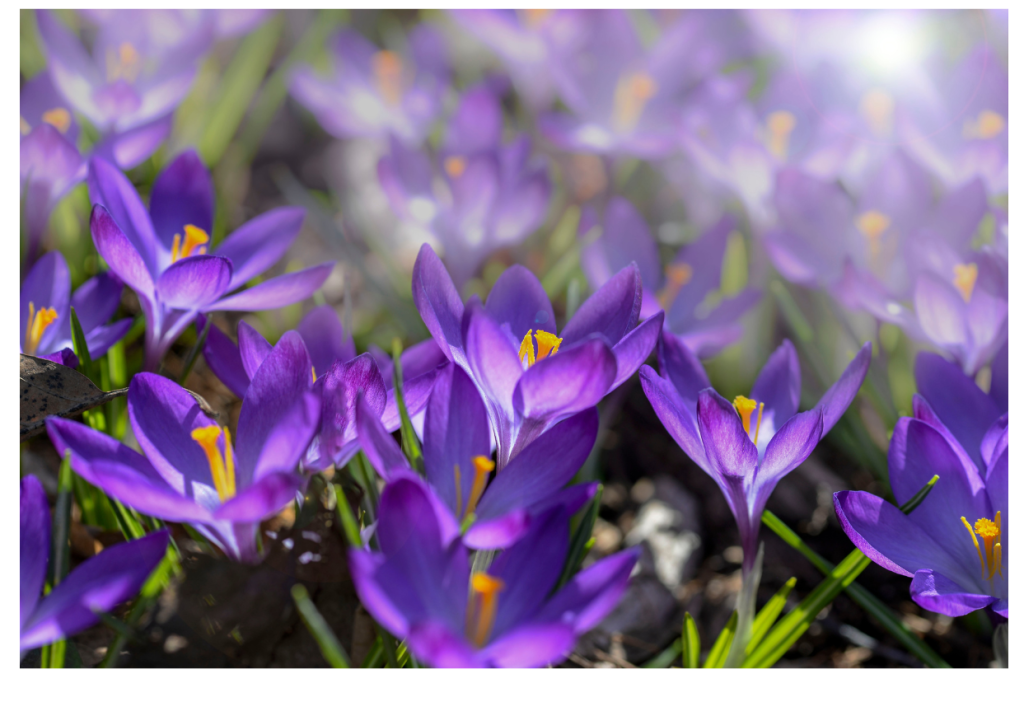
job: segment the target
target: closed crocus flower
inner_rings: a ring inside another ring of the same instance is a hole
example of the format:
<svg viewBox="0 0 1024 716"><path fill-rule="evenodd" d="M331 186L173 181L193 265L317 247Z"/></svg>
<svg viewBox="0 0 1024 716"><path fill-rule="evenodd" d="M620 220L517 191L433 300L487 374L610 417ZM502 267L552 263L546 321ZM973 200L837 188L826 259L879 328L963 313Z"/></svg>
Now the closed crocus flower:
<svg viewBox="0 0 1024 716"><path fill-rule="evenodd" d="M290 84L291 95L313 113L324 129L339 138L396 136L407 143L418 144L423 140L441 109L441 102L448 85L449 67L442 37L430 27L421 24L408 35L408 55L388 50L380 50L354 30L342 30L333 38L332 45L335 66L332 76L325 78L317 75L311 67L303 65L296 69Z"/></svg>
<svg viewBox="0 0 1024 716"><path fill-rule="evenodd" d="M636 548L609 557L580 572L563 587L552 593L562 572L569 547L569 512L563 508L552 509L534 522L526 535L514 546L498 555L486 570L471 573L469 552L459 537L447 535L437 516L436 503L424 481L404 478L387 485L381 497L377 529L380 553L350 549L349 566L361 602L382 627L406 642L414 655L433 667L539 667L563 660L580 635L592 628L613 609L625 589L639 553Z"/></svg>
<svg viewBox="0 0 1024 716"><path fill-rule="evenodd" d="M300 338L291 331L284 335L253 378L241 407L236 437L204 414L191 393L167 379L151 373L136 374L128 389L128 409L132 430L142 449L142 455L111 437L73 421L57 418L47 420L48 433L59 453L71 451L71 464L77 473L115 499L147 515L191 525L236 560L254 563L260 559L256 544L257 525L293 500L306 481L295 469L317 429L320 417L318 397L311 392L311 363Z"/></svg>
<svg viewBox="0 0 1024 716"><path fill-rule="evenodd" d="M1007 413L1000 414L996 404L956 367L933 355L920 354L916 372L925 396L914 396L914 416L898 419L889 447L889 480L895 501L902 505L937 474L939 479L920 506L908 515L878 496L858 491L842 491L834 494L835 511L846 534L872 561L891 571L913 578L909 589L913 600L926 609L955 617L986 607L1008 618L1008 514L1009 430Z"/></svg>
<svg viewBox="0 0 1024 716"><path fill-rule="evenodd" d="M529 270L517 265L506 270L494 285L484 305L475 296L465 307L443 264L427 244L421 248L413 273L413 297L421 316L445 355L470 375L484 399L496 445L498 470L503 469L514 456L556 422L596 405L606 394L627 380L650 355L663 319L660 313L637 325L642 301L642 283L635 264L623 269L585 301L559 334L555 323L553 308L540 282Z"/></svg>
<svg viewBox="0 0 1024 716"><path fill-rule="evenodd" d="M86 281L72 295L70 275L63 255L58 252L48 252L34 265L22 284L20 299L20 322L21 352L74 367L79 363L72 349L70 309L74 308L85 337L90 356L94 360L102 356L127 333L131 324L130 317L108 324L119 304L122 291L122 282L110 273L100 273Z"/></svg>
<svg viewBox="0 0 1024 716"><path fill-rule="evenodd" d="M592 287L601 287L616 273L635 262L642 278L643 296L640 317L643 321L661 310L665 310L665 327L679 338L700 357L709 357L741 337L742 328L738 319L760 299L760 291L746 290L736 296L725 298L709 312L701 316L696 310L708 294L719 287L727 240L736 227L736 221L727 214L696 240L679 250L671 263L662 268L656 243L643 218L629 201L621 197L613 197L605 209L603 223L599 223L595 210L589 206L582 215L578 233L581 241L586 242L589 234L596 233L597 237L583 247L581 264Z"/></svg>
<svg viewBox="0 0 1024 716"><path fill-rule="evenodd" d="M181 153L155 180L148 211L129 180L113 166L98 157L90 161L88 182L93 206L91 229L95 247L114 273L136 292L146 318L145 367L154 371L175 339L201 314L219 310L256 311L277 308L308 298L325 282L333 266L333 262L279 276L229 296L280 259L298 235L305 213L303 209L288 207L273 209L240 226L214 249L209 244L214 208L214 193L210 174L193 149Z"/></svg>
<svg viewBox="0 0 1024 716"><path fill-rule="evenodd" d="M496 465L491 459L491 437L484 403L470 377L459 367L449 363L435 383L427 407L423 438L424 475L434 498L444 506L437 514L446 535L464 531L464 543L472 549L498 549L510 546L525 533L536 516L560 504L573 513L595 494L597 483L587 483L563 489L584 463L596 440L598 421L596 409L591 408L560 422L524 448L490 479ZM385 480L418 479L398 445L362 397L358 399L357 412L359 441L371 463Z"/></svg>
<svg viewBox="0 0 1024 716"><path fill-rule="evenodd" d="M45 491L35 476L30 474L20 481L20 652L22 656L31 649L70 637L98 623L102 613L133 597L166 554L169 537L167 530L160 530L144 537L107 548L73 570L46 595L42 595L51 548L51 519Z"/></svg>

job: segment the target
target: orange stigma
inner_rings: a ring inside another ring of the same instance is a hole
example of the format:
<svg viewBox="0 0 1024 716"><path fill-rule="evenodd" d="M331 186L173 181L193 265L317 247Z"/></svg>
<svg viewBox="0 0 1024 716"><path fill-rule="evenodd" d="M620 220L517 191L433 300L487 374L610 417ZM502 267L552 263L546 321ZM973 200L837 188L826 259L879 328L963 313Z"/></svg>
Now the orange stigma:
<svg viewBox="0 0 1024 716"><path fill-rule="evenodd" d="M976 120L969 119L964 123L963 134L964 138L971 139L981 139L986 140L994 138L1002 133L1006 126L1006 120L1000 113L989 110L984 110L978 116Z"/></svg>
<svg viewBox="0 0 1024 716"><path fill-rule="evenodd" d="M57 320L59 314L52 308L43 308L36 312L33 302L29 302L29 308L24 345L24 354L35 355L44 333L49 326Z"/></svg>
<svg viewBox="0 0 1024 716"><path fill-rule="evenodd" d="M967 264L958 264L954 266L954 285L966 303L970 302L976 282L978 274L978 268L976 263L971 263Z"/></svg>
<svg viewBox="0 0 1024 716"><path fill-rule="evenodd" d="M451 178L456 179L460 177L464 172L466 168L466 163L464 158L459 156L451 156L444 160L444 168L446 172Z"/></svg>
<svg viewBox="0 0 1024 716"><path fill-rule="evenodd" d="M194 255L202 255L206 253L209 236L205 231L193 225L189 224L184 226L185 236L184 246L181 245L181 234L175 234L172 249L172 263L184 258Z"/></svg>
<svg viewBox="0 0 1024 716"><path fill-rule="evenodd" d="M1001 542L997 541L1001 535L1001 512L996 511L994 521L983 517L977 520L972 527L965 517L961 517L961 521L970 534L978 555L983 578L991 581L996 574L1001 575L1002 551ZM984 551L978 541L980 536L984 545Z"/></svg>
<svg viewBox="0 0 1024 716"><path fill-rule="evenodd" d="M551 333L538 329L535 334L531 328L522 340L519 351L519 358L521 362L525 362L525 367L533 366L536 361L557 353L563 339ZM537 343L536 353L534 351L534 335Z"/></svg>
<svg viewBox="0 0 1024 716"><path fill-rule="evenodd" d="M768 149L778 160L784 160L788 153L789 138L796 125L796 117L788 111L781 110L770 113L766 122L768 133Z"/></svg>
<svg viewBox="0 0 1024 716"><path fill-rule="evenodd" d="M648 101L657 94L658 86L654 79L648 74L644 72L633 72L620 77L615 90L612 122L614 127L621 131L629 131L635 127Z"/></svg>
<svg viewBox="0 0 1024 716"><path fill-rule="evenodd" d="M874 210L870 210L860 215L856 221L857 228L866 239L872 259L877 259L881 251L881 238L891 224L889 217L882 213Z"/></svg>
<svg viewBox="0 0 1024 716"><path fill-rule="evenodd" d="M520 11L524 19L527 26L531 29L536 29L541 26L553 10L547 9L524 9Z"/></svg>
<svg viewBox="0 0 1024 716"><path fill-rule="evenodd" d="M667 309L675 300L680 290L692 280L693 274L693 267L684 262L675 262L666 267L665 272L667 280L665 286L658 292L657 297L659 304L662 308Z"/></svg>
<svg viewBox="0 0 1024 716"><path fill-rule="evenodd" d="M192 438L204 452L209 464L212 478L219 497L222 503L236 495L235 475L235 465L231 443L231 438L229 429L214 425L194 429L191 433ZM224 439L224 451L222 455L217 441L223 433Z"/></svg>
<svg viewBox="0 0 1024 716"><path fill-rule="evenodd" d="M482 571L472 575L470 582L470 594L466 618L466 636L479 648L486 644L490 636L497 610L498 594L505 589L505 582L499 578L490 576Z"/></svg>
<svg viewBox="0 0 1024 716"><path fill-rule="evenodd" d="M758 413L753 441L756 445L759 434L759 430L763 411L764 403L760 403L744 396L740 395L733 400L733 405L739 414L741 418L744 430L749 436L751 419L754 410L757 409Z"/></svg>
<svg viewBox="0 0 1024 716"><path fill-rule="evenodd" d="M372 58L373 73L377 84L377 88L387 104L394 106L400 105L402 98L402 80L403 62L399 55L391 51L384 50L376 53Z"/></svg>
<svg viewBox="0 0 1024 716"><path fill-rule="evenodd" d="M106 52L107 82L114 82L119 79L123 79L130 83L134 82L141 70L141 58L134 46L128 42L123 42L116 51L112 47L108 47Z"/></svg>
<svg viewBox="0 0 1024 716"><path fill-rule="evenodd" d="M71 116L67 109L61 107L57 107L43 113L42 118L43 122L47 123L54 127L63 134L67 132L71 124Z"/></svg>
<svg viewBox="0 0 1024 716"><path fill-rule="evenodd" d="M887 135L892 129L892 119L895 107L895 102L891 95L881 90L876 89L868 92L862 97L860 104L861 113L867 121L873 132L878 135Z"/></svg>

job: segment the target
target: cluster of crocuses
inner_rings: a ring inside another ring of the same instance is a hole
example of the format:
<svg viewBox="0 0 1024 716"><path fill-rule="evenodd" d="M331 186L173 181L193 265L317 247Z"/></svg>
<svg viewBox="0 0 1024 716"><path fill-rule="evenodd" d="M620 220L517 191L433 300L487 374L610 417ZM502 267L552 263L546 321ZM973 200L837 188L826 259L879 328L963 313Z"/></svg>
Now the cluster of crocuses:
<svg viewBox="0 0 1024 716"><path fill-rule="evenodd" d="M113 320L127 285L144 320L144 369L129 381L128 421L141 452L75 419L50 418L48 436L78 476L142 515L189 527L230 558L254 564L262 558L259 524L304 495L313 476L343 469L360 451L386 486L361 521L363 546L352 546L348 563L361 601L380 626L405 642L416 659L433 666L539 666L559 662L616 604L638 559L634 548L582 568L570 561L571 518L595 498L597 484L575 480L598 439L598 403L634 375L672 439L719 485L736 520L743 556L739 619L728 663L739 664L753 618L760 565L757 536L767 500L778 481L799 466L850 407L867 376L882 322L931 350L917 355L912 415L896 420L888 451L890 487L898 505L940 475L924 503L909 515L868 492L836 492L835 513L850 539L878 565L912 578L911 595L920 606L955 617L982 608L1008 618L1008 123L1008 80L996 31L955 59L927 52L882 70L848 56L843 36L900 37L916 49L930 19L914 13L459 11L386 36L386 49L348 27L329 40L330 73L297 62L288 78L290 94L331 136L374 148L375 185L419 251L411 279L411 296L431 336L394 359L372 345L362 355L332 306L317 306L273 345L243 320L234 340L214 324L215 314L279 309L309 299L329 277L330 263L260 280L299 237L306 212L290 206L266 211L214 242L215 193L209 169L193 149L158 154L204 57L217 39L247 33L268 18L268 11L98 11L82 13L90 50L55 12L34 13L47 68L21 88L21 173L26 245L20 307L21 352L75 367L72 309L93 361L131 333L132 318ZM22 480L21 652L72 634L134 594L164 554L170 536L163 530L104 551L55 584L41 602L50 546L45 496L35 477ZM743 319L758 305L773 270L789 283L827 293L860 337L818 402L804 400L797 347L786 340L773 352L746 395L720 396L700 363L743 337ZM479 278L494 255L517 251L565 200L579 208L574 247L591 292L559 330L546 286L524 265ZM73 290L67 260L57 251L39 253L55 203L82 181L89 187L91 238L105 268ZM180 336L194 324L207 366L242 403L234 431L205 415L194 395L158 372ZM645 216L678 215L628 189L641 161L664 179L687 218L652 229ZM493 55L489 72L461 72L452 32L475 38ZM739 288L722 281L726 253L749 244L753 280ZM153 156L160 166L145 202L126 172ZM423 448L420 460L394 437L407 416ZM1004 16L982 17L996 29Z"/></svg>

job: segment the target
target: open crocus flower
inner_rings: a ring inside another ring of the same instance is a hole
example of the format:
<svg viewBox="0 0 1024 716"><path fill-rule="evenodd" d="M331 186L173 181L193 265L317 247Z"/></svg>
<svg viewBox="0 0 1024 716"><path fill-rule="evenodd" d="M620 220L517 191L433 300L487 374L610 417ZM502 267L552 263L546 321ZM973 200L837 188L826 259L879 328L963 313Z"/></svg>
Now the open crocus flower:
<svg viewBox="0 0 1024 716"><path fill-rule="evenodd" d="M71 295L71 280L65 259L60 252L47 252L32 268L21 287L20 304L21 352L74 367L79 363L72 349L70 309L74 308L83 331L91 358L96 359L102 356L128 332L132 320L128 318L108 324L120 302L122 283L117 277L105 272L90 278Z"/></svg>
<svg viewBox="0 0 1024 716"><path fill-rule="evenodd" d="M891 571L913 578L910 588L912 599L926 609L955 617L986 607L1008 618L1008 451L1009 431L1007 414L988 425L984 397L966 389L966 378L953 366L941 369L935 359L923 371L948 378L951 395L960 395L967 400L956 408L964 411L947 427L925 399L915 396L914 417L898 419L889 448L889 479L894 498L900 504L910 499L936 474L940 478L921 505L908 515L876 495L857 490L834 493L835 512L848 538L874 562ZM951 406L940 404L945 414Z"/></svg>
<svg viewBox="0 0 1024 716"><path fill-rule="evenodd" d="M74 421L57 418L47 420L48 432L60 455L70 449L72 465L78 474L114 498L146 515L189 524L238 561L257 562L256 533L259 521L273 515L293 499L306 481L294 471L315 433L320 419L319 400L310 390L311 364L301 339L291 331L283 336L255 375L242 403L234 444L229 432L204 414L192 394L169 380L151 373L136 374L129 387L128 407L132 430L142 449L142 455L112 438Z"/></svg>
<svg viewBox="0 0 1024 716"><path fill-rule="evenodd" d="M381 553L350 549L349 566L360 601L384 628L407 643L414 656L435 667L537 667L560 661L570 652L578 636L595 626L613 609L624 590L639 553L636 548L609 557L580 572L562 588L553 593L569 549L569 512L563 508L552 509L534 521L525 537L497 556L486 571L471 573L468 551L459 537L446 537L427 485L419 479L398 479L386 487L381 497L377 532Z"/></svg>
<svg viewBox="0 0 1024 716"><path fill-rule="evenodd" d="M798 413L800 393L800 368L795 349L787 339L771 356L757 378L749 397L737 396L732 402L722 397L711 386L698 358L678 339L666 332L659 343L660 376L648 365L639 370L642 386L660 420L685 453L719 485L736 519L744 554L743 569L748 573L753 567L761 518L767 500L779 480L802 463L843 414L856 395L866 375L871 355L870 343L863 346L835 383L812 410Z"/></svg>
<svg viewBox="0 0 1024 716"><path fill-rule="evenodd" d="M107 548L70 572L50 593L42 597L50 554L51 528L50 514L45 491L35 476L30 474L22 478L20 486L20 648L21 656L31 649L69 637L100 622L99 613L109 611L122 602L134 596L165 555L170 534L163 529L141 538Z"/></svg>
<svg viewBox="0 0 1024 716"><path fill-rule="evenodd" d="M499 472L522 449L554 423L593 406L632 375L646 359L655 344L663 316L660 312L637 326L642 299L642 282L636 265L625 268L587 299L558 335L552 305L538 279L521 265L508 268L494 285L484 305L475 297L465 307L445 268L429 245L423 244L415 264L412 283L413 297L422 318L445 355L469 374L484 398L496 446Z"/></svg>
<svg viewBox="0 0 1024 716"><path fill-rule="evenodd" d="M210 174L192 149L180 154L155 180L148 212L129 180L111 164L97 157L90 161L88 183L94 205L90 225L95 246L113 272L137 293L146 319L145 368L154 371L173 342L199 314L218 310L255 311L277 308L308 298L325 282L333 266L332 262L280 276L228 296L279 260L297 236L305 214L304 209L288 207L274 209L242 225L211 251L208 234L212 230L214 193Z"/></svg>
<svg viewBox="0 0 1024 716"><path fill-rule="evenodd" d="M118 10L99 26L91 56L76 36L47 10L37 10L36 17L53 84L74 110L87 117L103 137L92 151L124 168L131 168L150 156L171 130L171 114L191 87L199 62L213 38L212 27L173 11Z"/></svg>
<svg viewBox="0 0 1024 716"><path fill-rule="evenodd" d="M644 320L664 309L666 327L700 357L711 356L740 337L742 330L738 320L760 297L760 291L747 290L736 296L723 299L711 311L703 310L702 302L719 284L727 239L735 229L735 219L726 215L694 242L683 247L669 265L662 269L658 255L657 245L644 220L629 201L621 197L613 197L605 210L603 225L599 225L595 211L588 206L581 218L578 235L585 243L592 232L599 235L584 247L580 262L592 287L602 286L617 272L635 262L642 278L643 296L640 318Z"/></svg>
<svg viewBox="0 0 1024 716"><path fill-rule="evenodd" d="M577 485L563 490L588 457L596 439L598 420L596 409L588 409L560 422L526 447L490 480L487 476L496 468L491 456L491 438L485 405L470 377L459 366L448 364L435 383L426 412L423 453L425 478L437 500L444 504L438 517L446 535L464 531L463 543L473 549L497 549L509 546L525 533L533 519L559 503L574 514L596 491L597 483ZM410 467L401 449L362 397L357 406L359 441L372 465L386 481L418 476Z"/></svg>
<svg viewBox="0 0 1024 716"><path fill-rule="evenodd" d="M547 163L542 157L531 157L530 138L522 134L507 144L502 143L503 120L499 98L487 86L478 86L465 92L449 125L442 149L436 161L425 152L404 146L392 138L390 154L378 163L378 177L392 207L399 216L427 230L444 249L444 258L456 285L461 286L474 274L486 258L499 248L519 243L542 224L552 192Z"/></svg>
<svg viewBox="0 0 1024 716"><path fill-rule="evenodd" d="M292 76L290 91L295 98L314 114L323 128L338 138L365 137L385 137L392 134L411 144L420 144L440 110L443 96L447 88L449 71L446 50L441 36L429 27L420 24L408 35L409 55L403 56L391 50L379 50L354 30L342 30L335 36L332 46L336 67L332 78L321 78L308 66L300 66Z"/></svg>

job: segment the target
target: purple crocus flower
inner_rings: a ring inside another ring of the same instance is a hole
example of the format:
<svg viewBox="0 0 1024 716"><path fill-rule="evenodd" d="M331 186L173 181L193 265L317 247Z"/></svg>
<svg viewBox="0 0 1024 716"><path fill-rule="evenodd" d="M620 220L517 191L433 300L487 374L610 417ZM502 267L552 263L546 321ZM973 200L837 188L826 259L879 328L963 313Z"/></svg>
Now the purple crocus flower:
<svg viewBox="0 0 1024 716"><path fill-rule="evenodd" d="M354 30L342 30L334 38L332 46L336 68L332 77L322 79L308 66L300 66L292 76L290 91L297 100L314 114L323 128L338 138L365 137L385 137L392 134L411 144L420 144L440 111L443 96L448 86L449 67L443 39L434 29L421 24L409 33L408 40L409 50L406 56L390 50L379 50Z"/></svg>
<svg viewBox="0 0 1024 716"><path fill-rule="evenodd" d="M575 513L596 492L596 482L563 489L589 456L597 435L598 420L596 409L588 409L560 422L524 448L488 482L488 474L494 470L486 407L470 377L459 367L449 363L436 381L427 407L423 451L425 477L435 498L445 506L438 514L446 535L463 527L465 545L473 549L496 549L508 547L523 535L537 516L559 503ZM359 441L373 467L388 482L409 477L418 479L394 439L361 397L357 408Z"/></svg>
<svg viewBox="0 0 1024 716"><path fill-rule="evenodd" d="M124 168L131 168L150 156L171 131L171 114L191 87L199 62L212 40L212 26L204 23L194 23L173 11L118 10L99 26L91 56L74 34L47 10L37 10L36 17L53 84L73 109L88 118L104 138L92 151Z"/></svg>
<svg viewBox="0 0 1024 716"><path fill-rule="evenodd" d="M497 449L499 472L523 448L556 422L593 406L632 375L647 358L655 342L664 316L659 313L636 326L642 300L642 284L638 268L634 264L622 270L586 300L558 336L552 305L538 279L524 267L516 265L506 270L492 288L484 305L475 296L465 307L442 262L427 244L422 245L414 267L412 286L414 301L424 322L446 356L469 374L484 398Z"/></svg>
<svg viewBox="0 0 1024 716"><path fill-rule="evenodd" d="M736 296L724 299L708 312L700 306L709 293L717 288L728 237L735 230L736 222L731 216L726 215L694 242L680 249L673 261L662 270L657 245L643 218L629 201L621 197L612 197L605 210L603 224L599 225L596 213L591 206L584 209L577 234L584 243L592 232L599 235L583 248L580 262L592 287L601 287L617 272L635 262L642 278L643 296L640 319L645 320L664 308L666 328L676 335L700 357L708 357L740 338L742 330L739 319L760 297L760 291L746 290Z"/></svg>
<svg viewBox="0 0 1024 716"><path fill-rule="evenodd" d="M234 445L229 431L206 416L190 393L166 378L150 373L136 374L129 387L128 408L132 430L142 449L142 455L104 434L71 420L52 418L47 421L48 432L59 453L70 450L74 471L112 497L145 514L170 521L188 523L237 561L257 562L256 533L260 521L276 513L290 501L306 481L294 471L316 431L320 418L320 400L311 390L311 362L300 337L292 331L285 334L255 374L243 400Z"/></svg>
<svg viewBox="0 0 1024 716"><path fill-rule="evenodd" d="M919 354L915 373L928 397L914 396L914 416L898 419L889 447L889 480L895 500L902 504L914 495L936 474L940 478L921 505L908 516L878 496L859 491L842 491L834 494L835 511L846 534L872 561L889 570L913 578L910 588L912 599L926 609L955 617L987 606L1003 617L1008 617L1008 444L1009 438L1008 413L1000 415L995 403L955 366L931 354Z"/></svg>
<svg viewBox="0 0 1024 716"><path fill-rule="evenodd" d="M384 628L407 643L414 656L435 667L537 667L560 661L570 652L578 636L596 625L617 604L639 555L636 548L611 556L582 571L552 595L567 556L569 544L569 510L556 508L537 518L521 541L497 556L486 571L471 572L467 548L459 537L447 535L428 486L419 479L399 479L386 486L380 501L377 533L381 553L350 549L349 566L360 601Z"/></svg>
<svg viewBox="0 0 1024 716"><path fill-rule="evenodd" d="M96 359L102 356L128 332L132 321L128 318L108 324L120 302L122 283L115 275L103 272L89 279L72 294L70 275L63 255L58 252L48 252L33 266L21 287L20 302L20 319L21 352L77 368L78 360L72 349L70 309L74 308L83 331L91 358Z"/></svg>
<svg viewBox="0 0 1024 716"><path fill-rule="evenodd" d="M50 593L42 597L50 553L51 525L49 509L45 491L34 474L23 477L20 486L20 640L19 649L22 656L31 649L69 637L100 622L98 613L109 611L122 602L134 596L165 555L169 539L168 530L161 530L141 538L107 548L70 572Z"/></svg>
<svg viewBox="0 0 1024 716"><path fill-rule="evenodd" d="M88 182L94 207L90 227L96 248L113 272L137 293L146 319L146 368L154 371L173 342L199 314L219 310L254 311L278 308L308 298L325 282L333 266L332 262L280 276L228 296L278 261L299 233L305 211L300 208L285 207L274 209L242 225L209 253L209 233L212 229L214 193L210 174L195 152L189 149L181 154L155 179L148 212L128 179L114 167L98 157L90 161Z"/></svg>
<svg viewBox="0 0 1024 716"><path fill-rule="evenodd" d="M761 516L768 498L779 480L802 463L847 409L864 381L870 360L871 346L866 343L814 408L798 413L800 393L800 368L795 349L787 339L769 358L754 384L749 398L741 395L731 402L714 391L697 357L677 337L663 331L659 345L660 376L648 365L639 370L642 386L660 420L685 453L719 485L737 521L744 555L743 567L746 573L753 567Z"/></svg>
<svg viewBox="0 0 1024 716"><path fill-rule="evenodd" d="M450 123L441 151L435 160L425 152L410 148L393 138L390 155L382 158L378 165L378 177L392 207L399 216L426 229L444 249L445 260L457 285L462 286L476 271L487 257L499 248L519 243L542 224L547 212L552 189L546 160L531 156L531 144L528 136L522 135L506 144L502 143L502 113L499 98L486 86L478 86L464 93Z"/></svg>

